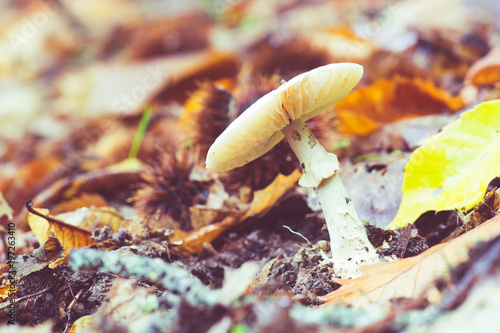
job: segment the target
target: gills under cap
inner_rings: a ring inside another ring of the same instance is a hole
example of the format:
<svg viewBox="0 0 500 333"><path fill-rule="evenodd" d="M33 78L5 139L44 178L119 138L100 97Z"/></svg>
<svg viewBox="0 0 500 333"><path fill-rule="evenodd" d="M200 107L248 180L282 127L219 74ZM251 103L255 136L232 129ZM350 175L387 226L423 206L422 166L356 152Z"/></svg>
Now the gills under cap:
<svg viewBox="0 0 500 333"><path fill-rule="evenodd" d="M217 138L208 151L206 161L206 168L216 171L226 171L242 166L266 153L285 137L281 130L296 119L308 120L346 96L360 80L363 74L363 66L352 63L337 63L323 66L297 76L260 98L227 127L225 131Z"/></svg>

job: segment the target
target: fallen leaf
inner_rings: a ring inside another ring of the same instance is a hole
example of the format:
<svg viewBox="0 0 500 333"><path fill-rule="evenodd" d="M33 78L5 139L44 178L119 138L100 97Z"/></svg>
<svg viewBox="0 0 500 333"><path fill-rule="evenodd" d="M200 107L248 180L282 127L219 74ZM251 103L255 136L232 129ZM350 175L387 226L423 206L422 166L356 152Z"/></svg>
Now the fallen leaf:
<svg viewBox="0 0 500 333"><path fill-rule="evenodd" d="M344 61L359 62L370 56L374 48L370 41L357 36L351 28L346 26L342 26L340 27L331 27L323 29L312 30L312 33L308 34L306 29L306 36L313 46L326 50L338 62Z"/></svg>
<svg viewBox="0 0 500 333"><path fill-rule="evenodd" d="M138 160L134 159L127 159L119 163L97 170L58 180L39 194L33 200L34 206L50 207L59 203L67 201L81 196L85 193L89 193L98 194L105 198L109 196L116 200L118 192L124 192L134 185L142 181L140 173L145 169L144 164Z"/></svg>
<svg viewBox="0 0 500 333"><path fill-rule="evenodd" d="M31 256L17 256L14 262L17 272L16 270L17 279L20 279L31 274L32 273L37 272L47 267L54 268L63 262L61 257L65 251L54 232L51 232L45 242L41 243L40 247L34 250Z"/></svg>
<svg viewBox="0 0 500 333"><path fill-rule="evenodd" d="M262 190L256 191L254 193L254 197L247 212L242 218L242 221L252 216L260 214L268 210L273 207L276 202L287 192L293 188L297 183L302 174L298 169L287 176L279 174L271 184Z"/></svg>
<svg viewBox="0 0 500 333"><path fill-rule="evenodd" d="M160 94L162 98L173 98L174 93L168 89L190 80L194 87L194 81L204 77L211 73L215 78L218 66L234 67L234 59L230 55L212 51L200 51L141 62L129 63L117 62L97 63L78 71L66 72L58 80L57 85L61 95L55 102L55 110L62 114L72 114L88 116L119 115L137 115ZM182 97L185 97L186 90L182 89Z"/></svg>
<svg viewBox="0 0 500 333"><path fill-rule="evenodd" d="M43 209L31 208L43 216L37 215L33 213L28 213L28 223L40 244L44 243L49 237L49 231L55 232L63 247L68 250L74 248L82 247L94 244L94 242L91 237L91 231L55 219L50 217L48 209ZM41 216L49 217L50 221L46 218Z"/></svg>
<svg viewBox="0 0 500 333"><path fill-rule="evenodd" d="M368 303L376 303L380 304L387 303L396 298L415 298L421 296L431 285L436 279L450 274L450 269L468 260L468 250L475 246L478 242L483 242L494 238L500 234L500 216L496 216L480 226L449 242L439 244L416 256L392 262L365 266L360 268L364 275L358 278L335 281L343 286L333 292L320 298L327 305L339 302L356 306Z"/></svg>
<svg viewBox="0 0 500 333"><path fill-rule="evenodd" d="M56 219L83 229L89 230L93 230L97 228L108 227L115 233L119 231L124 222L124 218L117 210L112 207L83 207L73 211L60 214L55 216Z"/></svg>
<svg viewBox="0 0 500 333"><path fill-rule="evenodd" d="M205 226L193 232L182 233L181 230L176 230L172 237L172 241L182 242L179 246L175 247L172 251L183 256L189 256L201 253L206 249L208 244L214 240L227 230L236 225L241 221L232 216L228 216L221 221L216 223Z"/></svg>
<svg viewBox="0 0 500 333"><path fill-rule="evenodd" d="M225 217L230 216L237 218L239 220L243 213L243 212L238 210L232 209L216 209L208 208L202 205L197 205L189 207L190 217L191 224L194 230L200 229L200 228L218 221L222 221Z"/></svg>
<svg viewBox="0 0 500 333"><path fill-rule="evenodd" d="M254 192L254 198L247 212L242 217L242 212L231 211L227 212L228 216L224 217L222 221L203 226L197 230L190 232L185 232L176 229L171 241L183 242L172 250L183 256L188 256L201 253L206 249L208 244L214 240L227 230L241 223L250 217L256 215L261 214L273 207L276 203L283 195L294 187L301 175L300 171L296 170L291 174L287 176L279 174L273 182L269 186L262 190ZM211 212L209 215L213 215Z"/></svg>
<svg viewBox="0 0 500 333"><path fill-rule="evenodd" d="M340 122L338 128L340 132L359 135L365 135L379 128L384 124L391 123L401 119L440 113L447 110L457 111L464 105L459 97L452 97L447 91L439 89L432 81L415 78L396 77L390 80L382 79L369 86L357 88L342 100L335 104L336 112Z"/></svg>
<svg viewBox="0 0 500 333"><path fill-rule="evenodd" d="M80 208L85 207L104 207L108 206L107 200L100 195L96 193L83 193L79 195L59 203L54 206L53 211L60 213L73 211Z"/></svg>
<svg viewBox="0 0 500 333"><path fill-rule="evenodd" d="M0 218L4 216L6 216L10 222L11 221L13 220L13 211L3 196L2 192L0 192Z"/></svg>
<svg viewBox="0 0 500 333"><path fill-rule="evenodd" d="M458 120L445 127L443 131L433 137L423 146L417 149L412 155L406 167L402 190L403 196L397 215L387 228L394 228L401 227L413 222L423 213L429 211L459 210L464 211L469 210L483 198L490 181L500 175L500 99L483 103L462 114Z"/></svg>
<svg viewBox="0 0 500 333"><path fill-rule="evenodd" d="M500 82L500 46L492 48L490 52L482 58L476 61L469 69L465 77L465 81L471 83L475 85L486 85L495 83Z"/></svg>
<svg viewBox="0 0 500 333"><path fill-rule="evenodd" d="M280 257L278 256L266 263L258 273L253 279L250 286L248 288L246 293L249 294L253 293L256 290L260 287L264 285L269 279L269 275L272 268L274 264L277 260Z"/></svg>

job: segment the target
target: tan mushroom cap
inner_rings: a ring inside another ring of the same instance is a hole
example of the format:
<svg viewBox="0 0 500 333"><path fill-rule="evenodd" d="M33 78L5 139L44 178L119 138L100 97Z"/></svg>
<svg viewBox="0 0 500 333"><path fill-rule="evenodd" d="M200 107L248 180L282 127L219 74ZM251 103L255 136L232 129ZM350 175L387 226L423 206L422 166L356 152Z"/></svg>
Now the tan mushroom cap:
<svg viewBox="0 0 500 333"><path fill-rule="evenodd" d="M363 66L352 63L338 63L322 66L297 76L262 97L241 114L215 141L209 149L206 160L206 168L221 172L245 165L263 155L275 146L284 136L281 130L293 121L300 118L305 121L315 116L328 107L345 97L359 81L363 74Z"/></svg>

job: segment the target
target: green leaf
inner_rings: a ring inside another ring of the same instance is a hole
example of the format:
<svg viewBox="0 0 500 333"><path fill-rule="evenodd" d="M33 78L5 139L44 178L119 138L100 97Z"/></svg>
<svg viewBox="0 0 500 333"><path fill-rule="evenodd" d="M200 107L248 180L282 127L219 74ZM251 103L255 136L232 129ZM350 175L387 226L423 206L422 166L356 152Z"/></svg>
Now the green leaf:
<svg viewBox="0 0 500 333"><path fill-rule="evenodd" d="M152 112L152 108L153 107L150 106L146 107L142 116L131 147L129 154L129 159L132 159L137 158L138 153L150 119Z"/></svg>
<svg viewBox="0 0 500 333"><path fill-rule="evenodd" d="M459 119L445 127L443 131L431 138L425 145L418 148L412 155L405 169L405 176L402 189L403 198L397 214L393 221L387 227L391 229L404 226L415 221L422 214L428 211L436 211L455 210L466 211L472 208L484 197L487 187L491 180L500 175L500 100L485 102L462 114Z"/></svg>

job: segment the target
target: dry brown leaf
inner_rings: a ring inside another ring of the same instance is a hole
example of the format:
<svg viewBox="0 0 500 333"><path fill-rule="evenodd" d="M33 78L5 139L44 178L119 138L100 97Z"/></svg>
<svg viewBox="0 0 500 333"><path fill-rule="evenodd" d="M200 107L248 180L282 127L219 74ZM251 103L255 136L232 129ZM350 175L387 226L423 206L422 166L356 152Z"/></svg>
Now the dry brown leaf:
<svg viewBox="0 0 500 333"><path fill-rule="evenodd" d="M482 58L475 62L470 68L465 76L465 80L475 85L486 85L495 83L500 82L500 46L492 48L489 53Z"/></svg>
<svg viewBox="0 0 500 333"><path fill-rule="evenodd" d="M216 209L208 208L202 205L196 205L189 208L191 224L194 230L197 230L207 225L209 225L217 221L221 221L225 218L229 216L234 217L239 220L244 213L238 210L230 209Z"/></svg>
<svg viewBox="0 0 500 333"><path fill-rule="evenodd" d="M370 303L388 303L395 298L413 298L421 296L437 278L446 276L450 273L450 269L468 260L468 250L473 247L479 242L490 240L500 234L500 216L496 216L480 226L449 242L439 244L417 256L392 262L361 267L361 271L364 273L362 277L350 280L335 280L343 286L337 290L320 298L327 305L339 302L344 304L359 305Z"/></svg>
<svg viewBox="0 0 500 333"><path fill-rule="evenodd" d="M280 257L278 256L273 259L272 259L262 267L262 268L252 281L251 284L247 290L247 294L253 293L254 291L266 283L269 279L268 277L271 270L274 264L277 260Z"/></svg>
<svg viewBox="0 0 500 333"><path fill-rule="evenodd" d="M312 45L325 50L338 62L344 61L359 62L369 57L374 49L374 47L369 40L361 38L354 33L350 27L344 26L338 27L330 27L325 29L311 30L306 30L306 36L310 40ZM312 31L309 34L307 31Z"/></svg>
<svg viewBox="0 0 500 333"><path fill-rule="evenodd" d="M77 209L85 207L104 207L108 206L107 200L100 195L96 193L83 193L78 196L69 199L69 200L59 203L54 206L53 211L59 213L75 211Z"/></svg>
<svg viewBox="0 0 500 333"><path fill-rule="evenodd" d="M460 97L453 97L447 91L439 89L432 81L415 78L411 79L402 77L396 77L390 80L384 79L379 80L372 85L357 89L335 105L340 123L338 127L339 131L350 134L365 135L379 128L384 124L389 123L405 118L434 114L438 114L446 110L456 111L464 106Z"/></svg>
<svg viewBox="0 0 500 333"><path fill-rule="evenodd" d="M63 263L64 259L63 255L65 251L54 232L50 232L48 239L40 245L40 247L33 251L32 256L18 256L15 260L15 265L17 269L17 278L20 279L31 274L32 273L37 272L47 267L52 268L52 269Z"/></svg>
<svg viewBox="0 0 500 333"><path fill-rule="evenodd" d="M2 192L0 192L0 218L4 216L6 216L11 222L13 219L13 211L12 209L3 196Z"/></svg>
<svg viewBox="0 0 500 333"><path fill-rule="evenodd" d="M130 63L117 62L111 63L98 63L79 71L67 72L62 75L57 82L58 88L61 94L56 103L55 108L59 113L92 116L115 115L136 115L142 112L146 106L151 104L157 95L161 94L163 98L186 97L185 85L181 92L170 91L174 86L182 84L187 85L186 80L191 81L191 86L195 86L194 81L208 76L216 78L219 69L227 67L234 71L234 60L231 55L212 51L201 51L142 62Z"/></svg>
<svg viewBox="0 0 500 333"><path fill-rule="evenodd" d="M287 176L279 174L271 184L262 190L256 191L254 193L254 197L247 212L242 218L242 221L254 215L260 214L272 208L281 197L295 186L302 174L299 170L296 170Z"/></svg>
<svg viewBox="0 0 500 333"><path fill-rule="evenodd" d="M97 228L108 227L115 233L118 232L120 227L122 227L124 220L123 216L113 207L83 207L74 211L61 214L55 216L56 219L86 230L93 230Z"/></svg>
<svg viewBox="0 0 500 333"><path fill-rule="evenodd" d="M240 222L236 217L229 216L220 222L205 226L193 232L183 234L180 230L176 230L172 237L172 241L177 241L181 240L182 244L172 250L183 256L188 256L201 253L206 249L208 244L214 240L227 230Z"/></svg>
<svg viewBox="0 0 500 333"><path fill-rule="evenodd" d="M72 177L62 179L54 183L38 195L33 200L34 206L50 207L60 202L64 202L83 195L83 193L97 193L105 197L111 194L116 193L118 189L124 189L142 181L140 173L146 167L139 160L133 159L127 159L119 163L94 171Z"/></svg>
<svg viewBox="0 0 500 333"><path fill-rule="evenodd" d="M62 245L65 249L69 250L69 249L82 247L94 244L94 241L91 237L91 231L55 219L50 217L48 209L41 209L33 208L34 210L42 215L49 217L50 221L43 217L32 213L28 213L28 222L30 227L40 244L44 243L49 237L49 231L52 230L56 234Z"/></svg>
<svg viewBox="0 0 500 333"><path fill-rule="evenodd" d="M279 174L273 182L269 186L262 190L255 192L253 200L248 211L242 217L242 212L237 212L233 211L227 212L228 216L224 217L222 221L201 227L200 229L190 232L185 232L177 229L171 239L173 241L183 241L183 243L174 249L178 254L186 256L202 253L206 248L206 245L218 237L224 232L230 228L236 226L252 216L263 213L273 207L280 198L287 192L295 186L301 175L300 171L296 170L291 174L287 176ZM213 213L207 213L209 216Z"/></svg>

